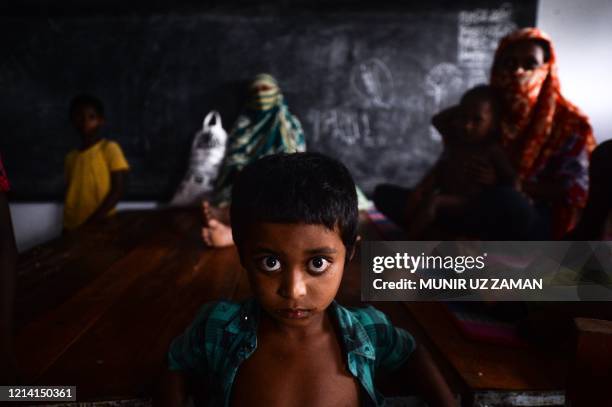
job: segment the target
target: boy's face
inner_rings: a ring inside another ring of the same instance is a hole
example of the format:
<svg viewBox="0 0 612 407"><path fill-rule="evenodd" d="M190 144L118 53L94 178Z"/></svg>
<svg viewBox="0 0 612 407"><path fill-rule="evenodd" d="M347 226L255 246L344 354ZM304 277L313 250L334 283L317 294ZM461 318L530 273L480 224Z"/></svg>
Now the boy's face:
<svg viewBox="0 0 612 407"><path fill-rule="evenodd" d="M252 290L264 310L280 324L292 326L305 326L321 316L335 297L342 278L346 255L346 249L337 230L330 230L323 225L264 223L257 223L250 227L240 248L242 266L248 271Z"/></svg>
<svg viewBox="0 0 612 407"><path fill-rule="evenodd" d="M466 100L461 103L462 113L461 123L462 137L465 142L479 142L484 140L491 136L495 123L494 113L490 102L485 99L479 99L475 98Z"/></svg>
<svg viewBox="0 0 612 407"><path fill-rule="evenodd" d="M95 135L98 130L104 123L104 118L98 114L98 112L91 106L83 105L85 106L78 106L73 112L71 118L73 125L80 134L84 136L90 136Z"/></svg>

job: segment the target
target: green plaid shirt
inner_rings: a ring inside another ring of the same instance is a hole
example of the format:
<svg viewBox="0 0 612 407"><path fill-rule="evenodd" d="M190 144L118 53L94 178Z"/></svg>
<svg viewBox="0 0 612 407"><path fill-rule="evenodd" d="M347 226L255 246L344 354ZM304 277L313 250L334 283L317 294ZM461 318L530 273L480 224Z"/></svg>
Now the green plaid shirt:
<svg viewBox="0 0 612 407"><path fill-rule="evenodd" d="M194 321L183 334L174 339L170 347L168 358L170 370L184 371L188 374L207 380L210 396L209 405L218 406L229 406L232 386L241 363L253 354L257 346L256 337L260 308L256 301L252 299L242 303L223 301L204 304ZM348 309L334 302L329 306L339 325L343 347L350 372L358 379L366 396L363 404L379 406L384 404L384 397L374 389L374 376L377 369L395 370L403 364L415 347L414 339L407 331L393 326L384 314L372 307Z"/></svg>

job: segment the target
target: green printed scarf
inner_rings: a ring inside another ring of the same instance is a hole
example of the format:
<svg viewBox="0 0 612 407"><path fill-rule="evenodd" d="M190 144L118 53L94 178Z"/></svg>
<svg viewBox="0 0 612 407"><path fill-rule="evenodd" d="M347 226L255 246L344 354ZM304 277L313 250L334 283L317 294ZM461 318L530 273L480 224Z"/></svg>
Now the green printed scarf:
<svg viewBox="0 0 612 407"><path fill-rule="evenodd" d="M231 195L231 189L236 174L246 165L264 156L279 153L292 153L305 151L305 141L302 127L298 119L293 115L289 111L277 82L270 74L258 74L249 87L250 96L245 110L239 117L229 137L227 152L215 186L215 192L213 198L213 205L226 206L230 203Z"/></svg>

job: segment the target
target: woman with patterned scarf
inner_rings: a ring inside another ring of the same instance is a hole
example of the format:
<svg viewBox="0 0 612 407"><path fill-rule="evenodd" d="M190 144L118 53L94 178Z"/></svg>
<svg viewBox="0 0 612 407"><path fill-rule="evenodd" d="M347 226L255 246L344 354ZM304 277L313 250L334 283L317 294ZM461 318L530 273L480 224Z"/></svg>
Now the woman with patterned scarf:
<svg viewBox="0 0 612 407"><path fill-rule="evenodd" d="M556 58L550 37L535 28L523 28L503 38L496 52L492 69L491 84L499 90L504 100L501 128L502 143L513 161L517 170L522 191L531 199L538 212L550 214L551 238L560 238L574 226L586 201L588 190L588 168L590 155L596 144L588 119L581 111L562 96L557 71ZM485 179L488 171L483 167L481 174Z"/></svg>
<svg viewBox="0 0 612 407"><path fill-rule="evenodd" d="M229 136L227 153L217 180L211 206L207 201L203 202L204 224L202 231L202 236L205 243L210 246L217 247L232 245L233 241L229 224L229 207L231 196L231 190L235 176L246 165L264 156L279 153L289 153L302 152L306 149L303 130L298 119L293 115L289 111L277 82L270 74L258 74L249 86L249 99L243 112L238 118Z"/></svg>
<svg viewBox="0 0 612 407"><path fill-rule="evenodd" d="M289 111L276 80L270 74L258 74L249 87L249 98L245 110L238 118L234 128L230 133L228 151L219 176L216 183L213 204L220 206L228 206L230 201L231 189L235 175L246 165L264 156L279 153L289 153L302 152L306 150L303 131L299 120L293 115Z"/></svg>
<svg viewBox="0 0 612 407"><path fill-rule="evenodd" d="M202 204L204 224L202 231L202 237L205 244L214 247L234 245L229 220L229 207L233 182L238 172L248 164L264 156L279 153L293 153L306 151L305 138L300 122L289 110L275 78L268 74L258 74L249 86L249 98L243 112L238 118L230 134L227 152L218 178L216 182L211 204L205 200ZM357 186L358 206L360 210L368 209L372 204Z"/></svg>

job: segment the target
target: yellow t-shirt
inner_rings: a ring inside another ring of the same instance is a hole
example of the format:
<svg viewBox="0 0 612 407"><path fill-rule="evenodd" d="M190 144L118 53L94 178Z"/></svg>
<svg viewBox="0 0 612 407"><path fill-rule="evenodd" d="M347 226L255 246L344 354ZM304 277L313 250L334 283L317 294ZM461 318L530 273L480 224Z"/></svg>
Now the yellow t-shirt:
<svg viewBox="0 0 612 407"><path fill-rule="evenodd" d="M64 228L69 229L76 228L87 220L96 210L110 191L111 185L111 172L128 170L129 166L119 145L115 142L103 139L84 151L74 150L67 155L65 161L65 172L67 183L67 189L64 208Z"/></svg>

